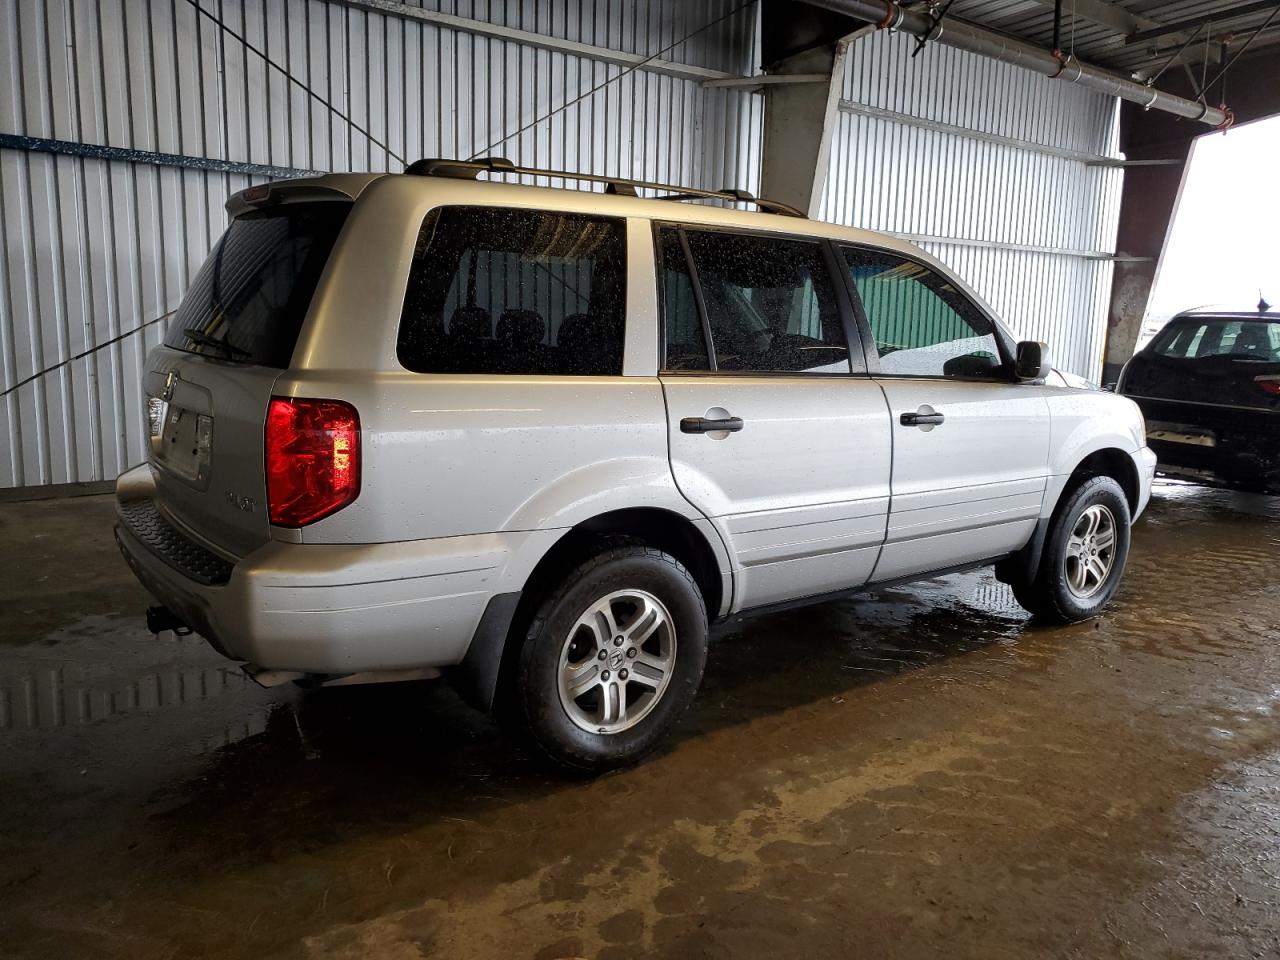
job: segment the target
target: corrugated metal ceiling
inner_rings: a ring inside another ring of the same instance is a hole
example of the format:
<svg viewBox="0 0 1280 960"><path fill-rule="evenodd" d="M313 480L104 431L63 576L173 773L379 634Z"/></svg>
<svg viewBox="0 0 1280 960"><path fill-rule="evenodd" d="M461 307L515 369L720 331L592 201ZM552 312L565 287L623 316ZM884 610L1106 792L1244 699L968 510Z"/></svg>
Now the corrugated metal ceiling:
<svg viewBox="0 0 1280 960"><path fill-rule="evenodd" d="M1229 55L1235 52L1268 17L1274 8L1234 15L1230 12L1243 7L1260 7L1245 0L1063 0L1062 48L1085 61L1144 76L1156 70L1174 54L1191 35L1195 27L1143 41L1128 42L1128 35L1165 25L1215 18L1210 26L1209 73L1216 73L1221 41L1229 41ZM1052 43L1055 0L955 0L948 14L1045 47ZM1270 48L1273 56L1280 47L1280 14L1250 45L1250 52ZM1199 67L1206 55L1205 33L1202 29L1179 58Z"/></svg>

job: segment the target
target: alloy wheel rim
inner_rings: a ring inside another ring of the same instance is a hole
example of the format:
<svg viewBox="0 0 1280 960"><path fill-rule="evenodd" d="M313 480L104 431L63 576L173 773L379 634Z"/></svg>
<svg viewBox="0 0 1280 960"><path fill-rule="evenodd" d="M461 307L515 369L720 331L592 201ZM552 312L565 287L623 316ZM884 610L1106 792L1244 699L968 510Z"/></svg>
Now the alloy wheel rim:
<svg viewBox="0 0 1280 960"><path fill-rule="evenodd" d="M676 633L669 611L655 595L640 589L617 590L593 602L580 616L565 636L559 660L558 686L561 705L574 724L590 733L611 734L621 733L642 721L658 704L670 684L676 656Z"/></svg>
<svg viewBox="0 0 1280 960"><path fill-rule="evenodd" d="M1070 590L1078 599L1089 599L1098 593L1107 582L1115 563L1117 538L1117 524L1113 513L1104 504L1093 504L1080 514L1068 539L1064 563L1065 579Z"/></svg>

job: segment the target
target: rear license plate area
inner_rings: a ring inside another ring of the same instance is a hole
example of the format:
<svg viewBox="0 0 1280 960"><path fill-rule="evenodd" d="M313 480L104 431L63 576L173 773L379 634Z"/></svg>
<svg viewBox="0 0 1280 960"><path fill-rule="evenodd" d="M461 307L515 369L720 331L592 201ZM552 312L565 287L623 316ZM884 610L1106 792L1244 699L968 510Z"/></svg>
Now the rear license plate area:
<svg viewBox="0 0 1280 960"><path fill-rule="evenodd" d="M191 481L199 481L206 478L210 462L213 422L211 417L178 407L170 403L164 411L161 433L154 446L156 459L171 471Z"/></svg>

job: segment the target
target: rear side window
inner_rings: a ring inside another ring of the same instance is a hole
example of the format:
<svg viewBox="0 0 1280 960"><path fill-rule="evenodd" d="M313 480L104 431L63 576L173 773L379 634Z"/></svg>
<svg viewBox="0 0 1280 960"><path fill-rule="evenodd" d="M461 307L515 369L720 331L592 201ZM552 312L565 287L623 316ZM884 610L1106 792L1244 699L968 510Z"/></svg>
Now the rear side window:
<svg viewBox="0 0 1280 960"><path fill-rule="evenodd" d="M888 252L845 247L844 255L879 354L882 374L926 377L1001 378L1003 365L993 324L946 278L916 261Z"/></svg>
<svg viewBox="0 0 1280 960"><path fill-rule="evenodd" d="M1186 322L1173 325L1152 344L1152 351L1162 356L1179 359L1189 359L1197 356L1207 328L1205 323Z"/></svg>
<svg viewBox="0 0 1280 960"><path fill-rule="evenodd" d="M287 367L320 276L352 205L344 201L288 204L234 218L187 290L166 337L166 346L223 360L283 368Z"/></svg>
<svg viewBox="0 0 1280 960"><path fill-rule="evenodd" d="M397 343L399 360L407 369L424 373L618 375L622 373L625 295L625 224L619 219L505 208L445 207L431 212L424 221L414 253Z"/></svg>
<svg viewBox="0 0 1280 960"><path fill-rule="evenodd" d="M822 373L851 373L848 346L833 285L820 242L695 229L682 232L693 265L691 270L681 251L680 236L674 229L664 229L660 236L663 266L663 303L667 369L714 369L718 371ZM702 299L700 305L691 294L694 277ZM706 349L704 332L710 334L711 352Z"/></svg>
<svg viewBox="0 0 1280 960"><path fill-rule="evenodd" d="M1280 362L1280 323L1257 320L1217 318L1182 320L1171 324L1153 343L1151 350L1159 355L1177 359L1206 359L1215 357L1273 363Z"/></svg>

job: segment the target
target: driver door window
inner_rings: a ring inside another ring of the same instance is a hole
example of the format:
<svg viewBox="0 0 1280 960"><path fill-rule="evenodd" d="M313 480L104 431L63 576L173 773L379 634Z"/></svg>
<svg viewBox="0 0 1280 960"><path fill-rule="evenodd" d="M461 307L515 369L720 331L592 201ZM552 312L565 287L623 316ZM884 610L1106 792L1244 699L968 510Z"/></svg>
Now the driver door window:
<svg viewBox="0 0 1280 960"><path fill-rule="evenodd" d="M876 343L881 374L931 378L946 377L992 379L1004 379L1004 367L992 323L946 278L916 261L888 252L846 247L842 252Z"/></svg>

